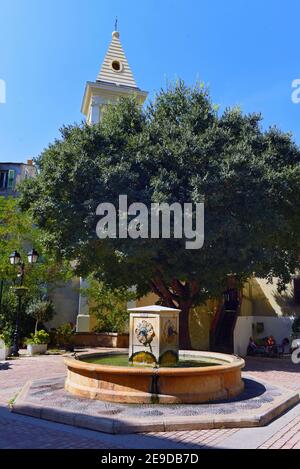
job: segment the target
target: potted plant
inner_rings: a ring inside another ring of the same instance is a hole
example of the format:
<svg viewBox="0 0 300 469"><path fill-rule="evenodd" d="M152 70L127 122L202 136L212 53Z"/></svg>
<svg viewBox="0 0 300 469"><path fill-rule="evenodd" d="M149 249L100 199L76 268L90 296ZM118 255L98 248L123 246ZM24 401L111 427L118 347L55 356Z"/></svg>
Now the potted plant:
<svg viewBox="0 0 300 469"><path fill-rule="evenodd" d="M45 354L47 350L47 346L50 341L50 336L46 331L42 330L38 331L36 331L33 335L32 333L30 338L26 340L27 350L29 355L32 356L38 354Z"/></svg>
<svg viewBox="0 0 300 469"><path fill-rule="evenodd" d="M128 327L129 317L127 309L127 304L132 301L136 300L136 292L125 288L110 288L101 281L99 281L92 276L88 277L88 287L80 290L81 294L86 297L88 302L90 315L92 319L89 332L76 332L74 340L77 346L108 347L127 348L129 345L129 340Z"/></svg>
<svg viewBox="0 0 300 469"><path fill-rule="evenodd" d="M28 305L26 312L30 317L34 318L36 322L35 325L35 334L38 330L38 327L39 323L44 323L48 322L52 320L55 314L53 303L50 301L42 299L37 299Z"/></svg>
<svg viewBox="0 0 300 469"><path fill-rule="evenodd" d="M12 342L12 331L8 329L4 329L0 335L0 360L6 360L8 356L9 356L11 352Z"/></svg>

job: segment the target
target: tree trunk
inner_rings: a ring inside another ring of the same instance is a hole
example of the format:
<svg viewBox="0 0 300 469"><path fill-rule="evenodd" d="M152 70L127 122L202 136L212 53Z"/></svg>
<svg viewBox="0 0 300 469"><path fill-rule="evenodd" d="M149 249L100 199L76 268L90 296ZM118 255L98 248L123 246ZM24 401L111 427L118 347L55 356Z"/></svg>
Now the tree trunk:
<svg viewBox="0 0 300 469"><path fill-rule="evenodd" d="M181 312L179 316L179 346L180 350L192 350L189 327L189 317L190 309L188 305L183 304L180 306L179 304L179 309L181 309Z"/></svg>
<svg viewBox="0 0 300 469"><path fill-rule="evenodd" d="M164 281L161 272L158 272L157 276L152 280L151 285L154 292L161 298L163 306L182 310L179 316L179 348L182 350L191 350L192 348L189 329L189 316L190 310L193 304L193 299L199 290L197 284L194 282L189 282L183 283L176 279L172 280L172 285L168 286Z"/></svg>

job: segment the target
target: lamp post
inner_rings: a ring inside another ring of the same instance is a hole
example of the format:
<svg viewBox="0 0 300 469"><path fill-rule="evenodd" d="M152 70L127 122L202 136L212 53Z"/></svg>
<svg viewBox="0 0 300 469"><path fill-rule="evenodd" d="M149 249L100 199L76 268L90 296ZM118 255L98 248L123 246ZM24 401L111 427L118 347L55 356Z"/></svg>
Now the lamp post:
<svg viewBox="0 0 300 469"><path fill-rule="evenodd" d="M18 297L18 307L16 317L16 321L14 334L13 338L12 357L19 357L19 327L21 311L22 296L26 288L21 288L23 287L25 271L25 264L22 260L21 256L18 251L14 251L9 257L10 264L14 266L18 266L19 270L18 276L19 280L19 287L15 289L15 292ZM27 255L28 263L31 264L35 264L38 260L39 255L36 250L32 249Z"/></svg>

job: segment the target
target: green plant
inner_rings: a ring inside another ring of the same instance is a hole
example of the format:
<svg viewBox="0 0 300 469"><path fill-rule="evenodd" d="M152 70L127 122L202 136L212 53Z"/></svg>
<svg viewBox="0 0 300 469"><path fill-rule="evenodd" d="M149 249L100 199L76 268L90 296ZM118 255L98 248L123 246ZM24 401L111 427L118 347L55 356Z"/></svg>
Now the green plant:
<svg viewBox="0 0 300 469"><path fill-rule="evenodd" d="M8 402L8 406L11 410L12 409L17 398L19 393L16 393Z"/></svg>
<svg viewBox="0 0 300 469"><path fill-rule="evenodd" d="M17 250L26 262L27 254L27 250L24 246L30 245L35 246L40 254L39 262L34 269L28 268L25 277L25 286L29 288L29 293L31 297L38 297L42 291L45 291L45 283L52 284L71 277L72 271L67 263L60 263L48 250L46 254L41 245L44 234L33 222L32 217L29 211L20 211L17 199L0 197L0 278L7 282L16 280L16 268L8 263L8 258L12 251Z"/></svg>
<svg viewBox="0 0 300 469"><path fill-rule="evenodd" d="M88 298L91 313L96 318L97 322L96 326L93 329L94 332L107 332L124 333L128 328L128 322L129 316L127 310L127 303L130 301L135 299L135 293L127 289L123 288L113 289L108 287L102 282L97 281L93 278L89 278L89 287L83 292Z"/></svg>
<svg viewBox="0 0 300 469"><path fill-rule="evenodd" d="M16 315L18 310L18 298L13 291L9 282L7 281L4 286L2 298L2 302L0 312L0 332L9 328L12 332L15 328ZM23 338L29 336L34 329L34 319L26 315L25 312L28 302L33 300L32 296L28 294L23 298L21 304L20 327L21 333Z"/></svg>
<svg viewBox="0 0 300 469"><path fill-rule="evenodd" d="M60 326L57 330L57 340L59 345L62 346L67 346L72 344L73 332L73 326L72 328L71 324L68 323Z"/></svg>
<svg viewBox="0 0 300 469"><path fill-rule="evenodd" d="M3 330L2 331L0 335L0 340L1 338L4 342L6 347L11 347L13 342L12 338L13 336L13 329L10 327L8 327Z"/></svg>
<svg viewBox="0 0 300 469"><path fill-rule="evenodd" d="M68 262L60 261L55 256L50 253L49 249L43 249L42 242L44 235L34 222L29 211L22 212L18 206L18 199L0 196L0 310L0 330L10 325L15 326L16 315L19 307L17 294L21 294L21 313L19 319L19 327L22 338L28 337L34 329L34 319L26 314L27 305L44 296L49 288L54 289L57 284L72 277L73 271ZM9 256L14 249L18 251L25 263L25 270L24 285L20 286L16 278L18 273L18 267L10 265ZM39 261L33 268L27 263L27 246L34 246L40 254Z"/></svg>
<svg viewBox="0 0 300 469"><path fill-rule="evenodd" d="M39 323L44 323L52 320L55 314L55 310L52 302L38 299L28 305L26 312L28 315L34 318L36 322L35 325L35 333L37 332Z"/></svg>
<svg viewBox="0 0 300 469"><path fill-rule="evenodd" d="M31 337L26 340L26 344L29 345L35 345L48 344L50 341L50 336L46 331L42 330L40 330L31 335Z"/></svg>

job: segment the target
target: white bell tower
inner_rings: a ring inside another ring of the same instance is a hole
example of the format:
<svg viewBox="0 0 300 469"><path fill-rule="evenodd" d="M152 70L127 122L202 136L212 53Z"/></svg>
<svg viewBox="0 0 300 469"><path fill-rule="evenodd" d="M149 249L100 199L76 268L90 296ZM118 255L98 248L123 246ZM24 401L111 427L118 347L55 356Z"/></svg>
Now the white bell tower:
<svg viewBox="0 0 300 469"><path fill-rule="evenodd" d="M85 116L88 123L92 125L98 123L101 119L103 106L107 104L113 104L117 102L118 98L132 95L136 96L137 102L142 105L148 96L148 92L143 91L138 88L124 52L120 39L120 35L118 31L112 32L112 39L99 73L95 82L87 82L82 104L82 112Z"/></svg>
<svg viewBox="0 0 300 469"><path fill-rule="evenodd" d="M85 115L87 123L91 125L98 124L101 120L102 113L104 105L116 103L120 97L135 96L138 103L142 106L149 93L138 88L124 52L120 39L120 35L118 31L112 32L112 40L99 73L95 82L87 82L83 99L81 111ZM86 297L80 294L79 299L79 308L76 328L77 332L90 332L90 319L88 302ZM86 280L80 278L80 287L83 288L87 286Z"/></svg>

